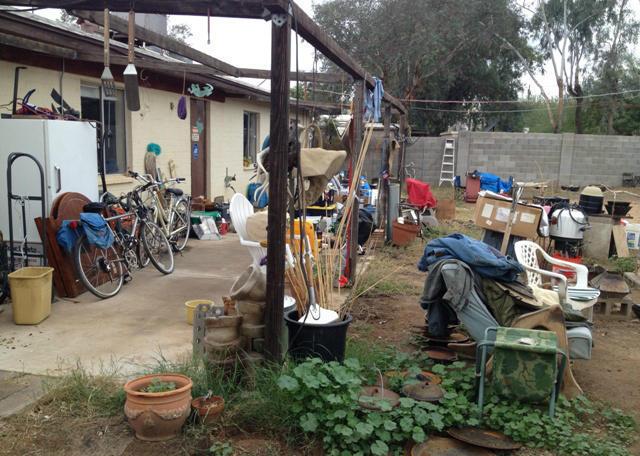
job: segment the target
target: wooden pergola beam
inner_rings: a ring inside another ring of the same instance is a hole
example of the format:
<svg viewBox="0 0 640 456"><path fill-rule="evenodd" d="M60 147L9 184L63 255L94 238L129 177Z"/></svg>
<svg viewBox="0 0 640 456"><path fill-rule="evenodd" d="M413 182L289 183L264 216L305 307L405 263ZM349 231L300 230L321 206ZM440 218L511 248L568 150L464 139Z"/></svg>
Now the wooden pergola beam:
<svg viewBox="0 0 640 456"><path fill-rule="evenodd" d="M316 73L304 71L301 71L296 74L296 72L290 72L290 78L292 81L297 80L301 82L335 83L344 83L348 84L353 82L353 78L347 74L329 73ZM238 68L239 77L259 79L271 79L271 71L269 70L260 69Z"/></svg>
<svg viewBox="0 0 640 456"><path fill-rule="evenodd" d="M47 54L68 59L78 59L78 54L75 50L53 44L44 43L40 41L0 32L0 44Z"/></svg>
<svg viewBox="0 0 640 456"><path fill-rule="evenodd" d="M135 30L135 37L140 40L157 46L168 51L190 59L222 73L237 77L239 76L237 68L229 64L193 48L173 38L150 30L137 24ZM103 14L95 11L71 10L71 14L80 18L102 26L104 25L104 18ZM123 34L128 34L128 21L114 15L110 15L110 29Z"/></svg>
<svg viewBox="0 0 640 456"><path fill-rule="evenodd" d="M286 13L291 3L292 27L298 34L346 72L356 79L364 79L368 87L373 88L374 84L373 77L362 68L359 63L338 45L336 41L324 32L298 5L288 0L219 0L215 1L197 0L135 0L135 10L140 13L161 14L211 16L259 19L270 19L271 13ZM76 10L100 11L106 6L113 11L127 12L130 7L130 0L107 0L100 2L89 0L77 0L72 4ZM0 5L16 5L32 7L60 7L60 2L53 0L0 0ZM399 100L386 92L383 99L390 103L400 113L407 114L407 109Z"/></svg>
<svg viewBox="0 0 640 456"><path fill-rule="evenodd" d="M270 18L269 12L287 12L288 0L156 0L135 0L135 11L139 13L175 15L190 15L205 16L209 15L220 17L253 19ZM7 5L27 7L52 8L70 7L80 10L87 10L100 11L107 6L111 11L124 12L130 11L131 0L71 0L67 1L55 0L0 0L0 5Z"/></svg>

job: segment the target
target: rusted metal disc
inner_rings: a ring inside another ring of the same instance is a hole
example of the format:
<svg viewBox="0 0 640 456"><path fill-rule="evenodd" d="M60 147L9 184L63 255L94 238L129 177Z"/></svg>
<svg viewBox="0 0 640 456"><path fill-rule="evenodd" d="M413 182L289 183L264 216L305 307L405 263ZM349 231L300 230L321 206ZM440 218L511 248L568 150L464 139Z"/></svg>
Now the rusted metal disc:
<svg viewBox="0 0 640 456"><path fill-rule="evenodd" d="M430 347L425 350L425 352L431 360L447 363L456 361L458 358L457 354L454 351L444 347Z"/></svg>
<svg viewBox="0 0 640 456"><path fill-rule="evenodd" d="M400 396L396 393L388 389L377 386L364 386L361 390L358 402L361 407L371 410L381 410L380 401L387 401L391 407L394 408L399 405L400 400ZM379 401L371 401L369 398L379 399Z"/></svg>
<svg viewBox="0 0 640 456"><path fill-rule="evenodd" d="M444 397L444 390L439 385L426 383L425 381L420 383L408 384L402 387L402 393L406 396L417 401L430 402L437 402Z"/></svg>
<svg viewBox="0 0 640 456"><path fill-rule="evenodd" d="M411 451L411 456L492 456L494 453L483 448L473 446L451 438L441 437L429 437L427 441L420 444L416 444Z"/></svg>
<svg viewBox="0 0 640 456"><path fill-rule="evenodd" d="M497 431L473 427L466 427L462 428L451 428L446 431L452 437L460 441L488 449L505 451L516 450L522 447L520 443L515 442L505 435Z"/></svg>
<svg viewBox="0 0 640 456"><path fill-rule="evenodd" d="M429 371L422 371L416 375L410 375L410 371L407 370L403 371L388 371L384 373L384 378L385 382L389 382L391 380L395 378L400 378L410 380L415 380L423 382L427 382L431 384L440 384L442 381L441 377ZM380 379L376 385L379 386Z"/></svg>
<svg viewBox="0 0 640 456"><path fill-rule="evenodd" d="M433 342L438 344L459 343L463 343L468 341L469 337L459 332L452 332L449 336L441 337L430 336L426 330L424 336L427 342Z"/></svg>

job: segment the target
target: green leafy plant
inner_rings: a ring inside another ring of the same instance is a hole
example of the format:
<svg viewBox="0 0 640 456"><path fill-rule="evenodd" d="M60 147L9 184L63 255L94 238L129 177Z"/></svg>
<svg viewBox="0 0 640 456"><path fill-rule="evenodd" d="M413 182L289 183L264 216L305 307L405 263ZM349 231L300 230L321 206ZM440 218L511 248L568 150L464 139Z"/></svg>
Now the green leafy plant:
<svg viewBox="0 0 640 456"><path fill-rule="evenodd" d="M438 405L426 402L419 402L409 398L401 398L399 406L393 409L387 401L372 399L380 410L368 410L361 407L359 401L365 371L356 359L347 359L343 365L335 362L323 363L317 358L296 366L290 374L282 375L278 381L279 387L290 393L292 412L298 420L299 426L305 433L314 434L321 438L327 455L375 455L400 454L406 441L423 442L429 431L441 431L447 426L453 424L477 424L477 419L468 419L467 412L474 407L468 397L453 390L446 393L443 403ZM403 356L398 356L396 367L404 367ZM416 365L411 368L419 370Z"/></svg>
<svg viewBox="0 0 640 456"><path fill-rule="evenodd" d="M145 387L142 391L148 393L158 393L172 391L176 389L176 385L175 382L169 382L160 380L160 378L156 377L152 379L150 384Z"/></svg>
<svg viewBox="0 0 640 456"><path fill-rule="evenodd" d="M616 272L620 273L629 272L636 272L638 266L637 261L635 257L622 257L612 256L609 260Z"/></svg>
<svg viewBox="0 0 640 456"><path fill-rule="evenodd" d="M215 442L209 449L209 453L215 456L230 456L234 454L234 450L232 446L227 442Z"/></svg>

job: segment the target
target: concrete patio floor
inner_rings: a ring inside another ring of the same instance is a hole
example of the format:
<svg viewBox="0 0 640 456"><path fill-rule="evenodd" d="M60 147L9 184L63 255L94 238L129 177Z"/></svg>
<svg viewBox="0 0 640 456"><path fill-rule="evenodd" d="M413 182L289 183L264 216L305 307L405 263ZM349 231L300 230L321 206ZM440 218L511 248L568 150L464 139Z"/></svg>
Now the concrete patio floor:
<svg viewBox="0 0 640 456"><path fill-rule="evenodd" d="M175 271L166 277L150 266L134 274L133 279L113 298L102 300L87 292L73 300L59 299L53 303L51 315L37 326L18 326L13 323L10 305L2 305L5 311L0 314L0 370L39 374L55 375L79 362L89 371L96 373L103 367L110 368L117 363L122 374L133 373L160 355L173 360L191 352L192 327L185 322L184 302L191 299L212 299L218 304L222 304L222 296L227 295L236 277L252 262L245 247L241 247L236 234L229 234L220 241L203 241L191 240L182 255L176 255Z"/></svg>

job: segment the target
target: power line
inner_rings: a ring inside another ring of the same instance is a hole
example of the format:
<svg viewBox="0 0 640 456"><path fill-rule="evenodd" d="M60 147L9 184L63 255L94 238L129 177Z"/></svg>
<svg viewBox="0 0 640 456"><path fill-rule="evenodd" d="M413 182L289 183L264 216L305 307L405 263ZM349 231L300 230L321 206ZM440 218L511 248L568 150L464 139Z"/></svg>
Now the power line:
<svg viewBox="0 0 640 456"><path fill-rule="evenodd" d="M418 111L439 112L451 113L468 114L477 114L481 115L488 114L515 113L521 113L541 111L547 111L548 107L506 110L480 110L476 111L460 109L453 109L431 108L425 107L409 106L409 109ZM625 103L624 108L638 108L640 105L629 103ZM577 105L573 104L567 104L564 108L565 110L572 109L577 109Z"/></svg>
<svg viewBox="0 0 640 456"><path fill-rule="evenodd" d="M493 104L536 103L540 103L544 100L444 100L422 99L401 99L401 101L412 103L423 103L456 104ZM568 97L571 99L586 99L604 97L632 93L636 93L640 92L640 89L635 89L624 91L590 95L586 95L578 97Z"/></svg>

